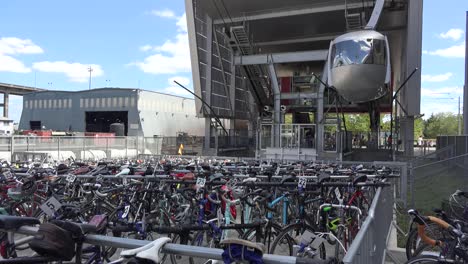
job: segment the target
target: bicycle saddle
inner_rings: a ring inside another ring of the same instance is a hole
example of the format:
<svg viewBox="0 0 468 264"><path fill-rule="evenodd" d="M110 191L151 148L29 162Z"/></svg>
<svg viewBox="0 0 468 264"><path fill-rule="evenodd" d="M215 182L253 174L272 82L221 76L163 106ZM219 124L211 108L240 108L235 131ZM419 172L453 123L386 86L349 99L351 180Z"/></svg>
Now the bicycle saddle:
<svg viewBox="0 0 468 264"><path fill-rule="evenodd" d="M286 182L293 182L297 179L296 178L295 176L288 176L286 177L281 180L281 184L285 183Z"/></svg>
<svg viewBox="0 0 468 264"><path fill-rule="evenodd" d="M354 185L358 184L356 183L361 183L366 182L368 178L367 177L366 175L361 175L359 176L355 178L354 177L353 184Z"/></svg>
<svg viewBox="0 0 468 264"><path fill-rule="evenodd" d="M40 223L39 219L32 217L22 217L16 216L0 215L0 228L3 229L16 229L22 226L29 225L33 225L40 224Z"/></svg>
<svg viewBox="0 0 468 264"><path fill-rule="evenodd" d="M265 245L260 243L256 243L246 240L234 238L228 238L230 239L225 239L220 242L223 245L228 246L232 244L241 245L247 247L251 249L258 250L262 255L266 250Z"/></svg>
<svg viewBox="0 0 468 264"><path fill-rule="evenodd" d="M139 248L122 251L120 254L121 256L126 258L135 257L148 260L153 261L153 263L161 263L162 259L161 252L162 247L166 244L171 241L171 239L167 237L163 237L158 239Z"/></svg>

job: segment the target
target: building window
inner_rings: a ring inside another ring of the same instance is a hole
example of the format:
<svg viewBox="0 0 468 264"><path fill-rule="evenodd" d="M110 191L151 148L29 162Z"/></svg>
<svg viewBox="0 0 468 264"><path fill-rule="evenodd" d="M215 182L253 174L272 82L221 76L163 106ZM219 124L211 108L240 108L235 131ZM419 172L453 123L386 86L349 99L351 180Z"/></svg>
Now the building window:
<svg viewBox="0 0 468 264"><path fill-rule="evenodd" d="M89 98L85 98L84 101L84 107L87 108L89 107Z"/></svg>
<svg viewBox="0 0 468 264"><path fill-rule="evenodd" d="M63 108L66 109L68 107L67 104L68 103L66 99L63 99Z"/></svg>
<svg viewBox="0 0 468 264"><path fill-rule="evenodd" d="M124 107L129 107L129 97L125 97L124 103Z"/></svg>
<svg viewBox="0 0 468 264"><path fill-rule="evenodd" d="M130 99L130 107L134 107L135 105L135 99L136 98L132 97Z"/></svg>
<svg viewBox="0 0 468 264"><path fill-rule="evenodd" d="M118 107L123 107L123 97L119 97L118 100Z"/></svg>
<svg viewBox="0 0 468 264"><path fill-rule="evenodd" d="M117 97L113 97L113 107L116 108L117 106Z"/></svg>
<svg viewBox="0 0 468 264"><path fill-rule="evenodd" d="M108 97L110 98L107 98L107 107L111 108L112 106L112 98Z"/></svg>
<svg viewBox="0 0 468 264"><path fill-rule="evenodd" d="M90 108L96 107L95 106L94 102L95 102L94 98L90 98Z"/></svg>
<svg viewBox="0 0 468 264"><path fill-rule="evenodd" d="M81 97L80 99L80 108L83 108L84 106L84 101Z"/></svg>
<svg viewBox="0 0 468 264"><path fill-rule="evenodd" d="M62 108L62 100L60 99L56 100L58 101L58 107L59 109Z"/></svg>
<svg viewBox="0 0 468 264"><path fill-rule="evenodd" d="M56 108L57 106L57 100L55 99L53 99L53 103L52 108Z"/></svg>
<svg viewBox="0 0 468 264"><path fill-rule="evenodd" d="M28 106L28 102L30 101L25 100L24 103L24 108L26 109L30 108Z"/></svg>
<svg viewBox="0 0 468 264"><path fill-rule="evenodd" d="M72 99L68 99L68 107L71 108L72 108Z"/></svg>

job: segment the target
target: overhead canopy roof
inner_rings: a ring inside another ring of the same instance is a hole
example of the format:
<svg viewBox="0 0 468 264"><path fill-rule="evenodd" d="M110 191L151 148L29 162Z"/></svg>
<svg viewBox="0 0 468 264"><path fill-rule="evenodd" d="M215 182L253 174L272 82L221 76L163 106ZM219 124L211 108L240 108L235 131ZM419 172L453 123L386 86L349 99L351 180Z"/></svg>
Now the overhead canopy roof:
<svg viewBox="0 0 468 264"><path fill-rule="evenodd" d="M213 39L211 52L204 43L205 39L199 38L200 35L206 38L208 22L213 22L213 32L224 33L227 39L220 39L220 35L217 36L219 43L233 49L222 59L227 63L234 63L240 66L239 59L239 49L243 47L250 47L250 55L287 53L296 52L309 52L318 51L322 53L327 51L331 40L342 34L349 32L349 19L347 15L350 11L364 14L363 27L370 17L377 1L347 0L239 0L234 1L224 0L200 0L192 2L195 15L195 29L197 34L198 60L201 62L199 76L193 76L200 79L200 84L194 83L196 93L206 97L205 88L208 84L207 78L214 78L220 70L228 74L230 69L227 64L221 69L212 71L211 75L205 76L207 67L206 54L210 52L215 55L212 58L213 64L218 58L215 48L217 42ZM408 66L402 60L406 55L409 0L386 0L376 30L386 35L390 44L392 69L395 86L404 80ZM298 68L311 67L315 72L322 70L324 62L310 59L301 63L295 62L286 62L290 77ZM212 104L220 103L220 114L228 117L228 108L221 109L227 102L222 99L230 96L217 88L216 93L211 96ZM232 41L232 29L237 26L245 27L247 42L238 44ZM219 78L213 86L222 85L223 79ZM260 72L267 77L268 73L258 69L254 73ZM246 79L254 79L259 77L249 74ZM256 85L257 91L266 85ZM271 96L271 92L266 91L266 96ZM248 57L252 59L257 58L266 59L262 57ZM192 69L199 64L192 64ZM227 78L225 86L230 82ZM235 59L229 59L233 54ZM242 67L239 72L242 76Z"/></svg>

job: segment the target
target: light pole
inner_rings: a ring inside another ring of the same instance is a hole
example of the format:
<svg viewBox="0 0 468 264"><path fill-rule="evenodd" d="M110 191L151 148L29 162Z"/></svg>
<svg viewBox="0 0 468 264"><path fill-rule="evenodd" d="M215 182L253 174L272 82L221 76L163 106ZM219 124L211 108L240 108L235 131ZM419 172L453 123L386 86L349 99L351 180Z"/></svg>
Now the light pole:
<svg viewBox="0 0 468 264"><path fill-rule="evenodd" d="M458 117L457 115L458 119L458 135L461 135L462 134L461 127L462 129L461 124L461 116L460 111L461 107L460 96L458 96Z"/></svg>
<svg viewBox="0 0 468 264"><path fill-rule="evenodd" d="M53 83L51 82L49 82L47 83L50 88L51 88Z"/></svg>
<svg viewBox="0 0 468 264"><path fill-rule="evenodd" d="M92 71L93 71L92 67L88 67L89 77L89 91L91 88L91 83Z"/></svg>
<svg viewBox="0 0 468 264"><path fill-rule="evenodd" d="M109 79L104 80L106 81L106 87L109 87L111 80Z"/></svg>

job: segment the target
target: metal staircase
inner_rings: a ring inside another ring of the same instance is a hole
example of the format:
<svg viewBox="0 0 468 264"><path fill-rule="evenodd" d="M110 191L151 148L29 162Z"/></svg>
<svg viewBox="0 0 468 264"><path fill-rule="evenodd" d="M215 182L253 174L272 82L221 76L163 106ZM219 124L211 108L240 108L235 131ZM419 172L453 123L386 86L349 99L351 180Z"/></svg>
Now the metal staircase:
<svg viewBox="0 0 468 264"><path fill-rule="evenodd" d="M256 90L259 95L262 105L267 101L269 90L269 79L267 75L262 69L261 65L248 65L243 69L250 75L250 79L255 87L252 87ZM241 55L250 55L254 54L254 48L251 44L249 34L248 23L245 22L240 25L230 27L231 36L237 45L238 50Z"/></svg>

